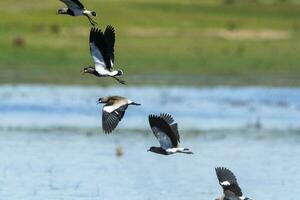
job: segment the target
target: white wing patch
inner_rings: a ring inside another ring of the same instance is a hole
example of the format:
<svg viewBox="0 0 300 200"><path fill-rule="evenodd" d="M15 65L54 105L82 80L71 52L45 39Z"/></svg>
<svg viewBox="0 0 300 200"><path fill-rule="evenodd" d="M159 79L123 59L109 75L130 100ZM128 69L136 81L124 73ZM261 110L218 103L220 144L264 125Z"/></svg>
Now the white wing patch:
<svg viewBox="0 0 300 200"><path fill-rule="evenodd" d="M170 148L165 150L169 153L176 153L177 152L177 148Z"/></svg>
<svg viewBox="0 0 300 200"><path fill-rule="evenodd" d="M116 110L122 106L126 105L127 104L123 102L119 102L117 103L116 103L112 105L108 106L104 106L103 109L105 111L110 113Z"/></svg>
<svg viewBox="0 0 300 200"><path fill-rule="evenodd" d="M103 57L101 53L97 47L94 43L90 43L91 53L92 56L94 61L95 65L101 65L105 68L106 67Z"/></svg>
<svg viewBox="0 0 300 200"><path fill-rule="evenodd" d="M95 70L101 75L109 75L112 73L108 70L107 70L104 60L104 59L101 53L97 47L94 43L90 43L91 53L93 59L95 64Z"/></svg>
<svg viewBox="0 0 300 200"><path fill-rule="evenodd" d="M156 127L152 127L152 130L154 134L158 140L160 144L161 148L165 149L166 150L172 148L173 145L172 144L171 140L164 132L160 131L160 129Z"/></svg>
<svg viewBox="0 0 300 200"><path fill-rule="evenodd" d="M223 186L230 186L231 185L229 181L226 181L219 183Z"/></svg>

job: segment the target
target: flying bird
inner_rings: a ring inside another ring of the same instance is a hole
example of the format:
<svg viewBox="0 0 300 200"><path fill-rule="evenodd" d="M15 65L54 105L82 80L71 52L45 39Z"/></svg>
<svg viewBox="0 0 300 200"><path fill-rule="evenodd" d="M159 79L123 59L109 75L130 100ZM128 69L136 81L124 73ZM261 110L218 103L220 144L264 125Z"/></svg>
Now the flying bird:
<svg viewBox="0 0 300 200"><path fill-rule="evenodd" d="M237 182L237 180L235 176L231 171L226 168L222 167L218 167L215 169L219 182L219 184L222 186L224 195L220 198L215 199L218 200L252 200L248 198L243 196L242 191Z"/></svg>
<svg viewBox="0 0 300 200"><path fill-rule="evenodd" d="M83 73L89 73L99 77L111 77L117 80L120 84L125 84L125 81L119 79L118 77L123 75L123 72L120 70L113 70L114 60L114 53L115 35L115 31L113 27L109 25L108 27L107 25L105 32L103 33L100 29L94 28L91 29L90 34L89 42L90 48L90 52L94 61L94 66L85 67L83 71Z"/></svg>
<svg viewBox="0 0 300 200"><path fill-rule="evenodd" d="M62 2L68 7L66 8L62 8L58 9L57 15L58 14L63 14L73 16L82 16L82 15L86 16L89 20L92 26L94 26L98 24L91 18L97 16L96 12L87 10L79 0L59 0Z"/></svg>
<svg viewBox="0 0 300 200"><path fill-rule="evenodd" d="M153 133L158 140L160 144L160 147L150 147L149 151L160 154L167 155L178 153L192 154L192 152L187 148L181 148L179 145L180 140L180 136L178 130L177 124L174 120L172 116L168 114L160 114L159 116L153 115L149 115L149 123Z"/></svg>
<svg viewBox="0 0 300 200"><path fill-rule="evenodd" d="M98 103L104 104L102 112L102 128L105 134L106 133L110 133L116 128L118 124L122 119L128 106L131 105L139 106L140 104L127 99L127 98L119 96L107 96L109 97L99 98Z"/></svg>

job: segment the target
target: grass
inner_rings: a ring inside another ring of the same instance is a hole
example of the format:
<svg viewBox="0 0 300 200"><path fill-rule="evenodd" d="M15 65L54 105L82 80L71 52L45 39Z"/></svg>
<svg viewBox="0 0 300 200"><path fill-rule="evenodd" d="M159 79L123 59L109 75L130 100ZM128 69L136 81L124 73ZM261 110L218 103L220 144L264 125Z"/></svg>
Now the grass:
<svg viewBox="0 0 300 200"><path fill-rule="evenodd" d="M300 86L300 5L297 1L267 0L234 0L163 0L84 0L86 6L98 12L98 21L101 28L109 24L115 25L117 35L116 50L116 65L123 69L125 73L125 78L129 83L172 84L198 84L213 85L217 84L236 85L279 85ZM0 1L0 9L2 16L0 23L0 83L44 83L67 84L114 84L114 80L100 80L95 77L80 74L82 68L92 64L88 46L89 23L85 17L76 18L56 15L56 9L64 5L57 0L53 1L47 0L42 3L38 0L10 1ZM14 44L17 37L24 41L23 45Z"/></svg>

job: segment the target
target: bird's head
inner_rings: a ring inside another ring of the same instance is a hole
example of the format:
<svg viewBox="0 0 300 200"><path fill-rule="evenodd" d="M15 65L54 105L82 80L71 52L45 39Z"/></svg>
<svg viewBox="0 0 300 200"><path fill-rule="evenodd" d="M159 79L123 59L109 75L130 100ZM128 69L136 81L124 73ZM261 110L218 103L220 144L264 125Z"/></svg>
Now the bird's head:
<svg viewBox="0 0 300 200"><path fill-rule="evenodd" d="M155 147L151 147L146 151L150 152L148 151L153 152L154 152Z"/></svg>
<svg viewBox="0 0 300 200"><path fill-rule="evenodd" d="M100 104L104 104L108 102L108 98L106 97L102 97L98 99L98 103Z"/></svg>
<svg viewBox="0 0 300 200"><path fill-rule="evenodd" d="M96 17L97 15L97 13L93 11L91 11L92 16Z"/></svg>
<svg viewBox="0 0 300 200"><path fill-rule="evenodd" d="M94 73L95 72L95 68L91 66L87 67L84 67L83 69L83 73Z"/></svg>
<svg viewBox="0 0 300 200"><path fill-rule="evenodd" d="M58 8L57 14L66 14L67 12L67 8L60 8L59 10Z"/></svg>

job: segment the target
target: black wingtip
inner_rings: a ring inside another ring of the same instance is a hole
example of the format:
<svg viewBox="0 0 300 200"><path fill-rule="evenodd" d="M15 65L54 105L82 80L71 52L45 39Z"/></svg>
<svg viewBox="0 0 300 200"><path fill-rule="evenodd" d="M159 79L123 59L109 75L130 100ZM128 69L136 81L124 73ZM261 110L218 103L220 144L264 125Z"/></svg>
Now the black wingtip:
<svg viewBox="0 0 300 200"><path fill-rule="evenodd" d="M219 181L223 182L221 181L229 181L231 183L236 183L237 181L237 180L233 172L227 168L225 167L216 167L215 169L217 176L219 180Z"/></svg>
<svg viewBox="0 0 300 200"><path fill-rule="evenodd" d="M98 36L99 35L103 34L100 28L98 28L94 26L92 28L91 26L90 33L90 42L93 42Z"/></svg>
<svg viewBox="0 0 300 200"><path fill-rule="evenodd" d="M158 118L158 116L154 114L150 114L148 117L149 120L154 118Z"/></svg>
<svg viewBox="0 0 300 200"><path fill-rule="evenodd" d="M152 127L154 119L158 118L157 117L156 115L152 114L151 113L148 117L148 120L151 127Z"/></svg>
<svg viewBox="0 0 300 200"><path fill-rule="evenodd" d="M111 25L107 25L106 30L108 30L112 32L115 32L115 28Z"/></svg>
<svg viewBox="0 0 300 200"><path fill-rule="evenodd" d="M106 129L102 128L102 129L105 135L106 134L107 135L113 132L113 129L108 128L110 129Z"/></svg>
<svg viewBox="0 0 300 200"><path fill-rule="evenodd" d="M170 114L166 113L160 113L161 118L162 117L165 116L173 118Z"/></svg>
<svg viewBox="0 0 300 200"><path fill-rule="evenodd" d="M166 121L165 118L166 117L171 117L169 118L173 119L172 116L166 113L160 113L160 115L151 114L149 115L149 119L152 118L150 119L155 119L153 118L162 120Z"/></svg>
<svg viewBox="0 0 300 200"><path fill-rule="evenodd" d="M173 124L175 121L173 117L172 116L172 115L165 113L160 113L160 117L164 119L168 124Z"/></svg>
<svg viewBox="0 0 300 200"><path fill-rule="evenodd" d="M215 171L217 174L217 175L221 173L221 172L230 171L230 170L224 167L217 167L216 166Z"/></svg>
<svg viewBox="0 0 300 200"><path fill-rule="evenodd" d="M228 168L224 167L216 167L215 170L217 172L223 171L227 171L232 173Z"/></svg>
<svg viewBox="0 0 300 200"><path fill-rule="evenodd" d="M161 113L160 115L150 114L148 118L149 120L150 126L154 125L155 124L160 123L158 124L166 122L167 124L166 120L161 116L165 113Z"/></svg>

